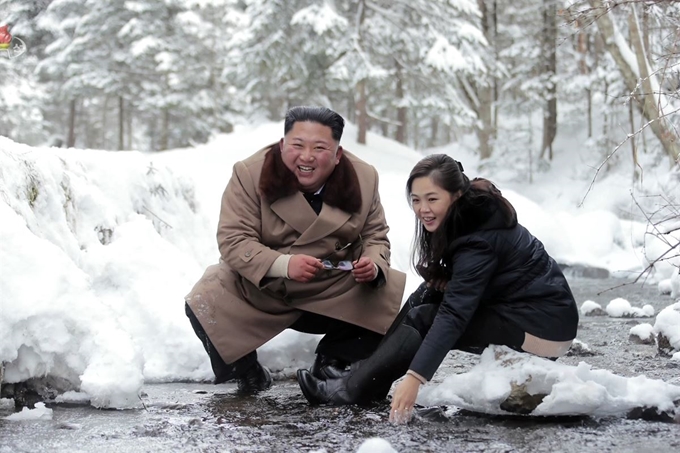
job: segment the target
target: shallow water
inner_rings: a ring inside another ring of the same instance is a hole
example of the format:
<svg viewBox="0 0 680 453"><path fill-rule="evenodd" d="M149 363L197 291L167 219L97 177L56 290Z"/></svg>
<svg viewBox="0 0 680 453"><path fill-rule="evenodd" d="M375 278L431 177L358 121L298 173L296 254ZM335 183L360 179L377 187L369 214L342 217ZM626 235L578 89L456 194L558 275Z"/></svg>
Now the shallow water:
<svg viewBox="0 0 680 453"><path fill-rule="evenodd" d="M83 406L52 405L54 416L52 421L9 422L1 419L7 412L0 414L0 453L29 452L271 452L301 451L354 452L367 437L386 438L398 452L444 452L643 452L680 451L680 425L676 424L620 418L596 419L586 417L538 418L482 416L463 411L444 413L444 408L422 408L408 426L394 426L387 421L387 403L371 408L345 407L309 407L294 380L277 380L271 389L255 397L237 396L234 384L217 385L190 383L146 385L142 398L146 409L122 411L100 410ZM656 355L655 346L631 344L628 340L628 332L633 325L642 322L653 323L653 319L614 319L606 317L582 317L578 338L590 346L596 355L586 357L568 356L559 361L574 365L584 360L595 368L607 369L623 376L643 375L677 383L680 372L679 363ZM589 298L604 306L614 297L624 297L636 307L651 303L657 312L673 302L668 296L660 296L653 285L626 286L598 295L597 293L620 283L612 279L587 279L571 277L572 288L579 304ZM476 363L476 355L452 352L435 378L441 379L448 374L464 371Z"/></svg>

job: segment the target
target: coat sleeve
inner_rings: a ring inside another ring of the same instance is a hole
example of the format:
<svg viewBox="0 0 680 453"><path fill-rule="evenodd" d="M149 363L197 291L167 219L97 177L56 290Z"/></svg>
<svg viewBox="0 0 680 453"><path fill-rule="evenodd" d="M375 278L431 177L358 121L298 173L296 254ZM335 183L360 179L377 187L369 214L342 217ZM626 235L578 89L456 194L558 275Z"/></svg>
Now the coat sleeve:
<svg viewBox="0 0 680 453"><path fill-rule="evenodd" d="M245 164L238 161L234 166L231 178L223 194L217 234L217 240L222 260L230 267L259 288L261 281L273 263L282 254L262 244L262 228L261 201L252 178Z"/></svg>
<svg viewBox="0 0 680 453"><path fill-rule="evenodd" d="M443 300L431 327L413 360L410 369L430 380L448 353L455 345L480 305L483 294L497 267L497 259L490 245L483 240L469 238L454 251L452 267L452 276L446 288Z"/></svg>
<svg viewBox="0 0 680 453"><path fill-rule="evenodd" d="M384 211L379 194L379 179L377 171L373 167L375 185L373 189L373 196L371 200L371 207L364 225L361 232L364 247L363 256L368 256L375 262L380 271L376 282L376 286L382 286L385 282L386 277L390 266L390 243L387 234L389 230L386 220Z"/></svg>

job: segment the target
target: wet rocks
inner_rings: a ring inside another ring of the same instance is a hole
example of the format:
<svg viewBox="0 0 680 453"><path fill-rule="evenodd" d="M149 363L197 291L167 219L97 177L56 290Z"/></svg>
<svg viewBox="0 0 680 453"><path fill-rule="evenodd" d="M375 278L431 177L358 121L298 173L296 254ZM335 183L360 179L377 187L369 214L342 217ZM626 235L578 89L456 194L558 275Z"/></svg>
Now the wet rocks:
<svg viewBox="0 0 680 453"><path fill-rule="evenodd" d="M590 346L583 342L578 340L574 340L569 350L567 351L566 355L571 356L586 357L599 355L600 354L590 348Z"/></svg>
<svg viewBox="0 0 680 453"><path fill-rule="evenodd" d="M660 356L667 357L671 357L675 351L669 339L663 333L659 333L656 340L658 352Z"/></svg>
<svg viewBox="0 0 680 453"><path fill-rule="evenodd" d="M636 344L650 345L654 345L656 342L656 338L652 324L644 323L642 324L637 324L629 330L629 342Z"/></svg>
<svg viewBox="0 0 680 453"><path fill-rule="evenodd" d="M537 394L533 395L528 393L526 384L517 384L513 382L511 385L511 391L507 398L499 405L501 409L507 412L524 415L529 414L540 405L547 394Z"/></svg>
<svg viewBox="0 0 680 453"><path fill-rule="evenodd" d="M33 409L36 403L45 401L49 402L54 400L58 395L70 390L74 390L72 384L64 379L51 376L47 376L40 378L33 378L23 382L4 384L0 391L0 398L14 399L16 409L25 407Z"/></svg>
<svg viewBox="0 0 680 453"><path fill-rule="evenodd" d="M627 419L638 419L648 421L653 421L669 423L680 423L680 400L674 401L675 408L670 410L664 411L656 407L639 407L631 409L627 414Z"/></svg>
<svg viewBox="0 0 680 453"><path fill-rule="evenodd" d="M601 305L591 300L586 300L581 306L580 310L582 315L587 316L607 316L607 312L603 309Z"/></svg>
<svg viewBox="0 0 680 453"><path fill-rule="evenodd" d="M655 344L655 340L654 336L650 336L646 338L641 337L636 334L632 333L629 336L629 342L636 344L647 345L653 345Z"/></svg>

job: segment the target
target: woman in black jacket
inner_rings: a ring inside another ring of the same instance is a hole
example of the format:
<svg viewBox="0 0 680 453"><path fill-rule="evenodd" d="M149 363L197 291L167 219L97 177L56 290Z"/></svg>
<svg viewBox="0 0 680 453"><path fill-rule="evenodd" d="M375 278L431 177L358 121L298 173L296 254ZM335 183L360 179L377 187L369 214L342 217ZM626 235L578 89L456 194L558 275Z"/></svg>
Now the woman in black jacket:
<svg viewBox="0 0 680 453"><path fill-rule="evenodd" d="M392 399L390 420L400 422L409 420L420 386L430 380L451 348L480 354L489 344L504 345L516 350L554 359L565 354L576 335L578 316L576 304L568 284L557 264L544 249L543 244L518 223L515 209L489 180L478 178L470 181L464 173L462 165L447 155L437 154L423 158L413 169L407 181L407 193L417 219L413 264L425 281L409 298L379 347L368 359L354 364L344 377L324 381L316 379L306 370L298 370L298 380L304 395L311 404L364 404L386 396L394 380L406 375L396 388Z"/></svg>

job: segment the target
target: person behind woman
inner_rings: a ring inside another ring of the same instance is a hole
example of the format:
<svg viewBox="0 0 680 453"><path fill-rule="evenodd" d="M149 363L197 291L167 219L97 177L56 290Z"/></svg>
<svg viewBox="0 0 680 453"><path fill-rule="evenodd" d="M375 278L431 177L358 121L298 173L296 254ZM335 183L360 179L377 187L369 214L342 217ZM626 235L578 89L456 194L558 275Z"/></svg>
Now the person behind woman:
<svg viewBox="0 0 680 453"><path fill-rule="evenodd" d="M378 348L369 358L353 364L348 374L336 379L321 380L314 377L306 370L298 370L298 383L310 404L364 404L386 397L393 382L405 374L404 378L395 389L391 404L390 421L401 422L409 420L420 386L430 380L450 350L455 349L478 353L491 344L504 345L516 350L554 359L565 354L576 336L578 317L577 307L568 283L554 259L549 256L541 242L519 223L514 207L489 180L477 178L470 181L463 171L463 166L448 155L434 154L424 158L414 166L407 181L407 193L416 217L416 228L412 261L417 272L425 281L409 298Z"/></svg>

